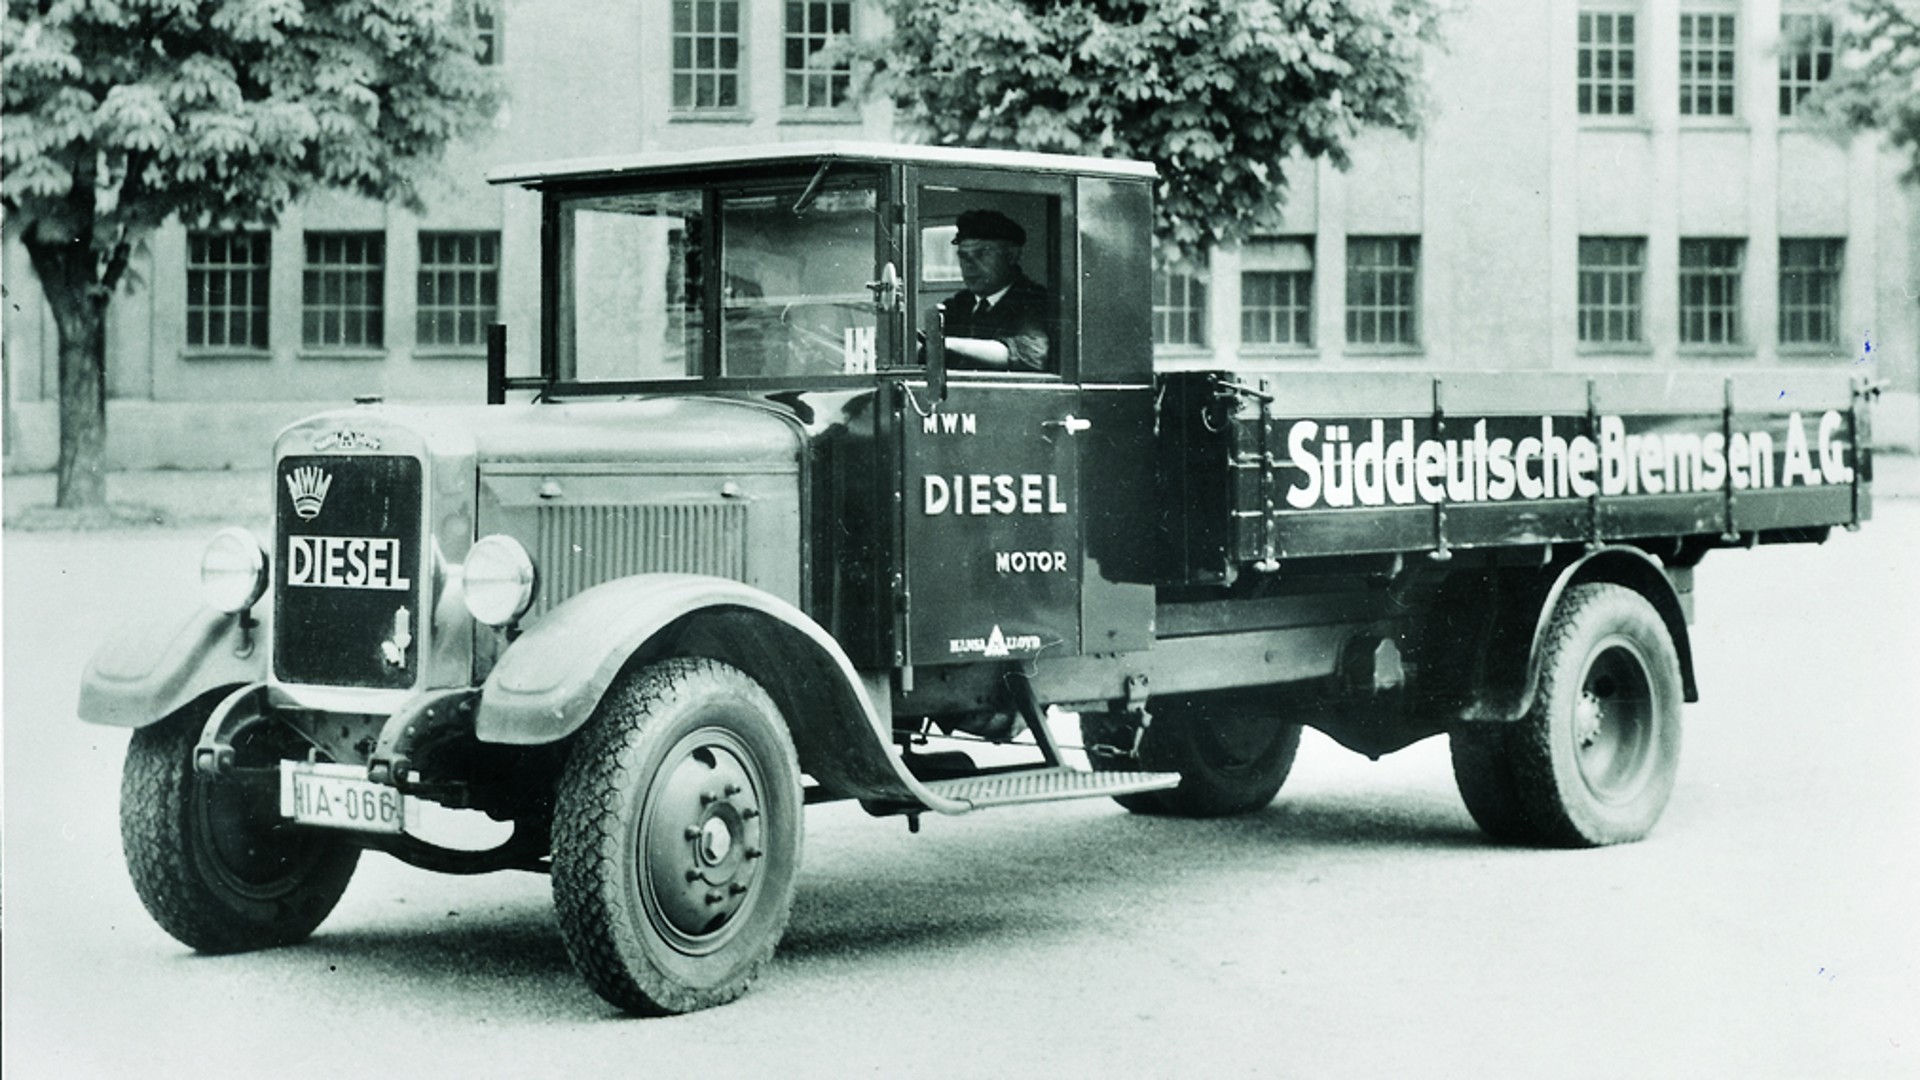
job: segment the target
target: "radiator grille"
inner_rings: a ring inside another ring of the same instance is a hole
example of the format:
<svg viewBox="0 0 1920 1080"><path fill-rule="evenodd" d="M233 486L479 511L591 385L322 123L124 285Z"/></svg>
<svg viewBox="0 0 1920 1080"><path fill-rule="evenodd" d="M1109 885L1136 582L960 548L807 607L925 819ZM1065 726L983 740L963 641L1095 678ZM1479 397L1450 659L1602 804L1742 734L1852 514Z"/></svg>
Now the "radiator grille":
<svg viewBox="0 0 1920 1080"><path fill-rule="evenodd" d="M698 573L745 581L747 570L747 506L740 503L579 506L545 506L538 509L535 559L541 575L539 593L530 615L539 615L562 601L595 584L640 572Z"/></svg>

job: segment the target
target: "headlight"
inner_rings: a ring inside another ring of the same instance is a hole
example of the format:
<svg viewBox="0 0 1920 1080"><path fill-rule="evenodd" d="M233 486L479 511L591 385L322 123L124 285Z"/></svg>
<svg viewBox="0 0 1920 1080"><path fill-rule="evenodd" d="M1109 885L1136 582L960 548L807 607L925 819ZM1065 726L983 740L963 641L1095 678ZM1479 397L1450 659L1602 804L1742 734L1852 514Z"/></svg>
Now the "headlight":
<svg viewBox="0 0 1920 1080"><path fill-rule="evenodd" d="M203 555L201 566L201 583L204 602L217 611L231 614L246 611L262 596L267 584L267 556L256 538L246 529L231 527L222 530L213 537Z"/></svg>
<svg viewBox="0 0 1920 1080"><path fill-rule="evenodd" d="M466 605L476 620L491 626L505 626L524 614L533 599L536 576L532 560L521 544L510 537L496 534L481 538L469 549L464 566L464 597Z"/></svg>

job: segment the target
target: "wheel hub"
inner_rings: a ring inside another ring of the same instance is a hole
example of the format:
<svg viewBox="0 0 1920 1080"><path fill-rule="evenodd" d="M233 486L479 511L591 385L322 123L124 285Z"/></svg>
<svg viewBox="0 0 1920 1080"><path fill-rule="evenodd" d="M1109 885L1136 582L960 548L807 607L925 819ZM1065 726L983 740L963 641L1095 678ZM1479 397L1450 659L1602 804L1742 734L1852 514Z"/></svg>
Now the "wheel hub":
<svg viewBox="0 0 1920 1080"><path fill-rule="evenodd" d="M699 858L706 866L714 866L724 862L734 844L732 831L718 816L709 818L701 828L698 849Z"/></svg>
<svg viewBox="0 0 1920 1080"><path fill-rule="evenodd" d="M1648 763L1656 707L1641 657L1621 642L1609 642L1595 655L1588 668L1574 710L1572 729L1578 767L1589 789L1604 800L1630 798L1643 779Z"/></svg>
<svg viewBox="0 0 1920 1080"><path fill-rule="evenodd" d="M742 912L754 902L758 862L763 857L761 781L748 751L723 729L707 729L689 734L667 755L645 812L641 833L644 899L647 913L664 938L686 953L704 954L720 947L730 935Z"/></svg>

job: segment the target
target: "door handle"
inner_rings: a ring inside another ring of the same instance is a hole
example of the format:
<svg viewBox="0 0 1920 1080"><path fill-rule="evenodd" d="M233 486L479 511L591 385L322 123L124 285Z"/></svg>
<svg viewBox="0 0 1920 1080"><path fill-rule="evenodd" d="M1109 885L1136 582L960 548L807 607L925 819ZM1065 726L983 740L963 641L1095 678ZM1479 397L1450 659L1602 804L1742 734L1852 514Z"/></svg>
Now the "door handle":
<svg viewBox="0 0 1920 1080"><path fill-rule="evenodd" d="M1060 420L1046 421L1041 425L1045 428L1061 428L1068 434L1075 434L1089 429L1092 425L1091 421L1069 414Z"/></svg>

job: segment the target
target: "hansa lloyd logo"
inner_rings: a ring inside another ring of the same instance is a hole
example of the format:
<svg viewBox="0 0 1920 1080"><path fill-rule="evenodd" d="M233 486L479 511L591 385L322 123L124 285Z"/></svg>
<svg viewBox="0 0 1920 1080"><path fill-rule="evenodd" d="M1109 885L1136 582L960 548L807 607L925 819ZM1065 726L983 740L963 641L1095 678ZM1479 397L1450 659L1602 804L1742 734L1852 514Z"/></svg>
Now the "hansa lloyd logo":
<svg viewBox="0 0 1920 1080"><path fill-rule="evenodd" d="M1004 635L1000 626L995 625L989 635L985 638L950 639L950 655L978 654L987 657L1005 657L1017 652L1038 652L1042 647L1042 639L1037 635Z"/></svg>
<svg viewBox="0 0 1920 1080"><path fill-rule="evenodd" d="M312 521L320 514L333 479L321 468L314 465L294 469L285 479L296 515L303 521Z"/></svg>

